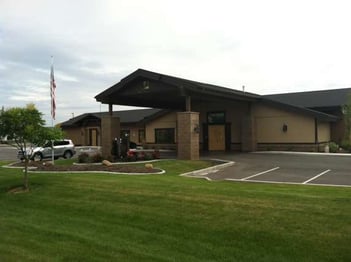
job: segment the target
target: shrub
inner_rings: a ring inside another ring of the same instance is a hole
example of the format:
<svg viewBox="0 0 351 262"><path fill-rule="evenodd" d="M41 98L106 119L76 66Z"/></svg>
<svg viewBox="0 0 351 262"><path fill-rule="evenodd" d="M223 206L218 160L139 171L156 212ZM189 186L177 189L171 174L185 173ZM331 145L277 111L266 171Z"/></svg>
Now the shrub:
<svg viewBox="0 0 351 262"><path fill-rule="evenodd" d="M158 150L154 150L153 154L153 158L155 159L159 159L160 157L160 151Z"/></svg>
<svg viewBox="0 0 351 262"><path fill-rule="evenodd" d="M144 159L147 160L152 160L153 158L153 154L149 153L145 153Z"/></svg>
<svg viewBox="0 0 351 262"><path fill-rule="evenodd" d="M97 153L93 155L90 157L92 163L98 163L102 162L103 158L101 154L99 153Z"/></svg>
<svg viewBox="0 0 351 262"><path fill-rule="evenodd" d="M135 152L129 151L127 152L126 161L130 162L135 161L137 160L137 156Z"/></svg>
<svg viewBox="0 0 351 262"><path fill-rule="evenodd" d="M350 152L351 152L351 144L349 140L344 140L341 142L341 146L340 144L341 148L342 148L347 151Z"/></svg>
<svg viewBox="0 0 351 262"><path fill-rule="evenodd" d="M335 153L338 152L339 149L339 145L334 142L329 142L329 150L331 153Z"/></svg>
<svg viewBox="0 0 351 262"><path fill-rule="evenodd" d="M145 159L145 153L143 152L139 152L135 155L137 156L137 160L141 160L141 161Z"/></svg>
<svg viewBox="0 0 351 262"><path fill-rule="evenodd" d="M78 157L78 163L88 163L90 162L90 158L88 154L86 153L81 153Z"/></svg>

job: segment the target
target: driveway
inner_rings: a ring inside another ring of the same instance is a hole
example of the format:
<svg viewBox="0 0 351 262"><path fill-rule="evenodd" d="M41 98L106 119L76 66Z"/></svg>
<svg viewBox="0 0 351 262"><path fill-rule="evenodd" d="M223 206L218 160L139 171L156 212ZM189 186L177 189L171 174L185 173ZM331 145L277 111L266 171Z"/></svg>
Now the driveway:
<svg viewBox="0 0 351 262"><path fill-rule="evenodd" d="M245 181L250 182L278 183L299 184L327 185L330 186L351 186L351 155L338 156L336 155L316 154L274 153L265 153L209 154L203 158L214 158L234 161L236 163L229 167L202 175L209 180Z"/></svg>

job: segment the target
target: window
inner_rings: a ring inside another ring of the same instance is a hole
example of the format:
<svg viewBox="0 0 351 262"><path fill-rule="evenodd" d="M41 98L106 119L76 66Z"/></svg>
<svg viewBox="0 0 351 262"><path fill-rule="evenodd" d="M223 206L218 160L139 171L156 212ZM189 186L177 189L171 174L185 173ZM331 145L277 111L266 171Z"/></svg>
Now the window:
<svg viewBox="0 0 351 262"><path fill-rule="evenodd" d="M69 141L54 141L54 146L58 146L67 145L69 144Z"/></svg>
<svg viewBox="0 0 351 262"><path fill-rule="evenodd" d="M210 112L207 114L207 118L208 124L225 124L225 112Z"/></svg>
<svg viewBox="0 0 351 262"><path fill-rule="evenodd" d="M175 142L175 129L173 128L158 128L160 129L155 129L155 142L158 144L174 144Z"/></svg>

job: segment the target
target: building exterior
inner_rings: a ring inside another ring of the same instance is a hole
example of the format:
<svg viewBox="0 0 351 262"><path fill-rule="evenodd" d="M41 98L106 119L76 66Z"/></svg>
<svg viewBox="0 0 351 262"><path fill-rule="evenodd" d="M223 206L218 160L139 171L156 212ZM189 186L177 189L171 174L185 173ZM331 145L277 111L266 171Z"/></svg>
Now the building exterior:
<svg viewBox="0 0 351 262"><path fill-rule="evenodd" d="M61 122L61 127L67 136L78 146L82 145L85 146L101 146L101 119L109 115L108 112L100 112L96 113L87 113L80 115L62 123ZM121 123L121 128L119 136L129 136L131 140L138 144L142 144L145 143L145 126L149 118L151 122L154 117L162 116L167 113L167 110L155 109L142 109L136 110L119 111L113 112L113 116L118 117Z"/></svg>
<svg viewBox="0 0 351 262"><path fill-rule="evenodd" d="M106 126L107 134L118 134L118 127L123 130L124 120L120 118L120 125L115 123L119 121L113 118L113 105L124 105L159 108L169 110L167 114L151 118L144 124L145 144L161 144L165 141L156 141L163 137L176 146L179 158L190 159L197 159L200 151L222 151L235 150L244 151L267 150L298 150L313 151L324 150L324 146L331 140L332 126L339 121L339 117L334 115L304 107L282 102L273 98L180 78L148 71L139 69L96 96L96 101L110 105L108 117L102 121L102 126ZM102 140L109 141L113 138L101 135ZM104 153L108 154L109 149L107 147ZM169 140L174 136L174 141Z"/></svg>
<svg viewBox="0 0 351 262"><path fill-rule="evenodd" d="M331 135L330 139L340 145L345 138L345 121L343 111L343 107L347 104L349 99L351 95L351 88L344 88L342 89L325 90L317 91L302 92L267 95L263 97L277 101L301 107L307 108L328 114L338 117L338 121L333 122L331 125Z"/></svg>

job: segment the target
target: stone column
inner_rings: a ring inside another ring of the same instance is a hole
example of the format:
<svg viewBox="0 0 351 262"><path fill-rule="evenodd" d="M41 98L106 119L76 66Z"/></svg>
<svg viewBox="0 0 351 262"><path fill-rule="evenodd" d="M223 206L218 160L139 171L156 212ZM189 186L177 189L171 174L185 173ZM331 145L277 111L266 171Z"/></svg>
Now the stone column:
<svg viewBox="0 0 351 262"><path fill-rule="evenodd" d="M178 159L193 160L199 160L199 112L178 112L177 115L177 147Z"/></svg>
<svg viewBox="0 0 351 262"><path fill-rule="evenodd" d="M119 139L120 137L120 122L119 117L114 117L109 115L107 116L103 116L101 119L101 149L102 157L105 159L111 159L112 157L111 151L112 149L112 144L115 138Z"/></svg>

